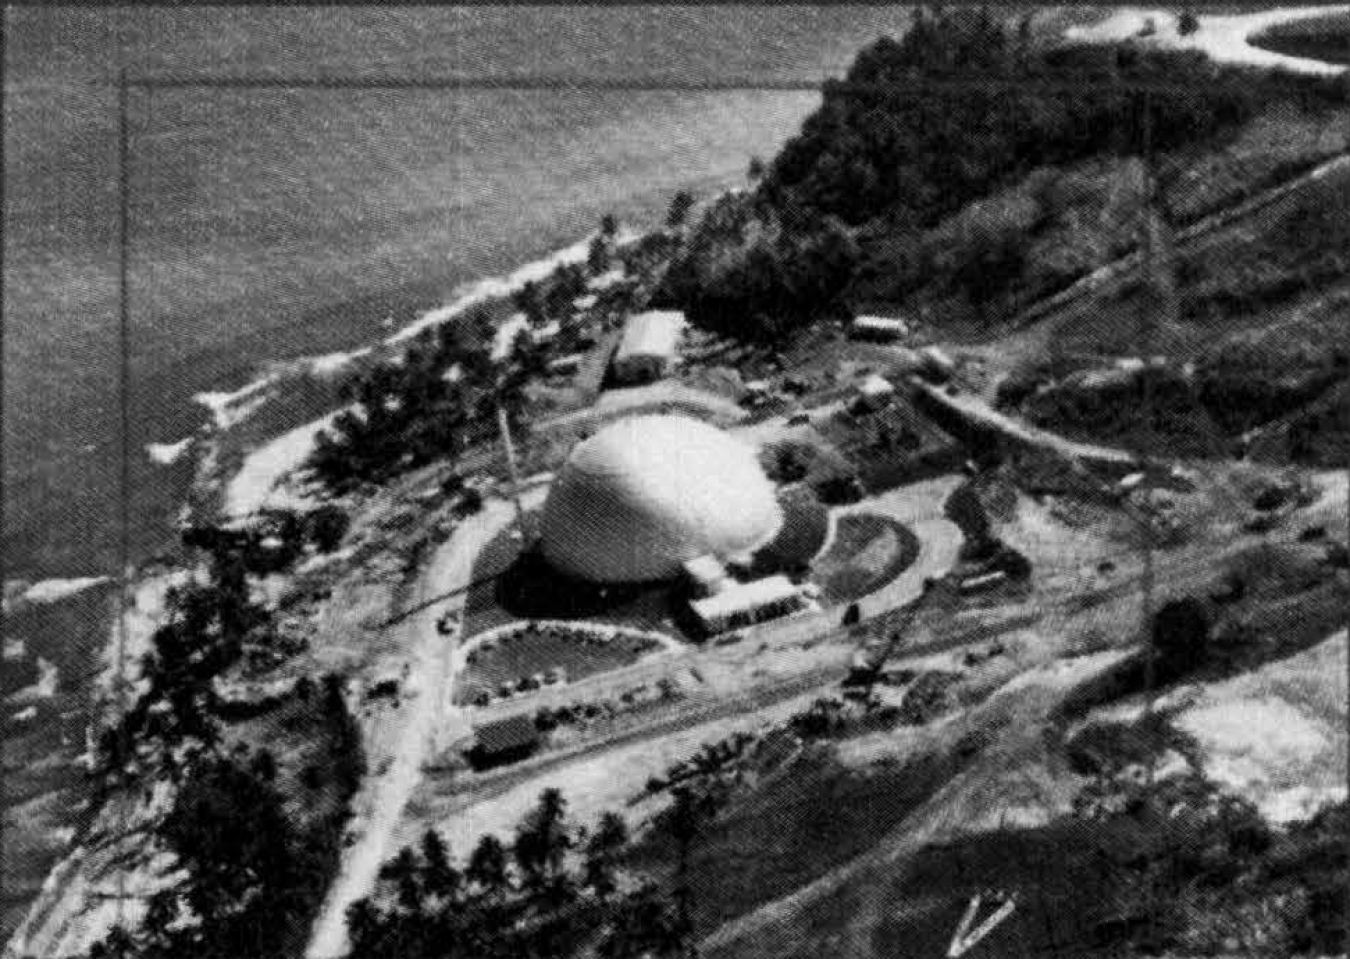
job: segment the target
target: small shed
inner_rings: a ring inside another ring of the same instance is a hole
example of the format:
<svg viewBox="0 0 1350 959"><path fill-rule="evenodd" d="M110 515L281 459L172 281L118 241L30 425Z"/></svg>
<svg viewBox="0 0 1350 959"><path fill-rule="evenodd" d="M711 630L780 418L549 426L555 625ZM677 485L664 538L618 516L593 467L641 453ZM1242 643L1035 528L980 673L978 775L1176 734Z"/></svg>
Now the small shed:
<svg viewBox="0 0 1350 959"><path fill-rule="evenodd" d="M905 319L866 315L855 317L849 327L849 335L856 339L889 342L905 338L910 334L910 327Z"/></svg>
<svg viewBox="0 0 1350 959"><path fill-rule="evenodd" d="M613 359L613 373L619 383L634 383L649 382L664 377L676 361L681 340L687 325L684 314L679 311L649 311L633 315L627 322Z"/></svg>
<svg viewBox="0 0 1350 959"><path fill-rule="evenodd" d="M585 358L585 353L572 353L549 361L546 368L550 375L564 376L576 374L580 369Z"/></svg>
<svg viewBox="0 0 1350 959"><path fill-rule="evenodd" d="M855 398L853 402L854 412L867 412L879 409L889 403L895 391L894 385L884 377L877 374L870 374L855 384Z"/></svg>
<svg viewBox="0 0 1350 959"><path fill-rule="evenodd" d="M522 712L475 727L474 743L467 755L473 767L481 769L517 762L531 755L539 745L539 734L531 715Z"/></svg>
<svg viewBox="0 0 1350 959"><path fill-rule="evenodd" d="M551 320L542 325L531 327L528 331L529 340L536 346L543 345L550 342L557 337L561 330L561 323L557 320Z"/></svg>

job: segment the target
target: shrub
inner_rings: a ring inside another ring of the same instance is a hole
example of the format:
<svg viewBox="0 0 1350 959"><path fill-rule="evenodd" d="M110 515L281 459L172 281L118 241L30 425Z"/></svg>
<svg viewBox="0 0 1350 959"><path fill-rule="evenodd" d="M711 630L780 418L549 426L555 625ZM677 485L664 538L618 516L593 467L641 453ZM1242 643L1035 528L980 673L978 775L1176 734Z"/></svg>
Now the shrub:
<svg viewBox="0 0 1350 959"><path fill-rule="evenodd" d="M1152 637L1159 670L1167 677L1181 675L1194 669L1205 661L1210 641L1211 621L1207 606L1201 601L1191 596L1165 603L1155 614L1152 629Z"/></svg>
<svg viewBox="0 0 1350 959"><path fill-rule="evenodd" d="M337 549L349 528L350 518L343 510L333 504L325 504L305 516L308 537L321 552L328 553Z"/></svg>

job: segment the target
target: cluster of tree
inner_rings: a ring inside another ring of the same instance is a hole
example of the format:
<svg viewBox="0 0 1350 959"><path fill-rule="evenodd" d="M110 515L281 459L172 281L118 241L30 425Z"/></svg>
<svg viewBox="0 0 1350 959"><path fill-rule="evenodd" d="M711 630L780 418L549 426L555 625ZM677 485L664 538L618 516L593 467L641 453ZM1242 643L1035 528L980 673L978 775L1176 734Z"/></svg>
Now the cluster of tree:
<svg viewBox="0 0 1350 959"><path fill-rule="evenodd" d="M485 310L472 313L461 321L422 331L398 363L381 363L344 388L344 398L354 406L338 415L330 428L320 434L309 464L316 476L335 492L345 492L366 483L379 483L408 470L461 453L470 445L495 434L498 405L520 427L528 362L519 354L503 365L494 362L490 353L493 334L490 314Z"/></svg>
<svg viewBox="0 0 1350 959"><path fill-rule="evenodd" d="M1232 954L1280 956L1334 954L1343 948L1347 930L1345 886L1347 805L1343 802L1277 834L1248 799L1224 793L1198 775L1152 781L1124 775L1116 785L1126 795L1099 818L1101 834L1122 833L1131 840L1103 857L1108 874L1113 874L1120 890L1110 905L1116 916L1098 927L1098 947L1132 954Z"/></svg>
<svg viewBox="0 0 1350 959"><path fill-rule="evenodd" d="M333 738L322 747L334 753L334 785L342 802L330 804L330 814L305 824L290 813L279 785L277 763L270 751L240 748L202 752L182 770L171 810L153 827L155 843L173 856L183 878L155 892L138 927L117 926L90 953L90 959L173 959L187 955L228 959L294 956L301 948L316 909L322 900L335 868L345 801L356 790L361 770L360 746L336 676L325 678L319 710Z"/></svg>
<svg viewBox="0 0 1350 959"><path fill-rule="evenodd" d="M795 205L856 224L880 218L900 226L925 227L1038 166L1069 163L1108 151L1135 155L1147 149L1167 150L1212 140L1236 129L1265 104L1280 98L1344 105L1345 84L1286 76L1253 77L1240 68L1217 66L1198 53L1157 50L1132 45L1044 46L1033 44L1029 29L1010 30L986 10L946 9L917 12L911 28L899 41L884 37L860 53L844 79L825 83L824 102L774 160L760 190L780 210Z"/></svg>
<svg viewBox="0 0 1350 959"><path fill-rule="evenodd" d="M275 639L274 620L268 610L252 600L243 553L218 541L210 556L207 582L191 582L170 591L166 603L168 618L152 635L150 648L141 659L140 672L145 688L117 726L104 730L99 741L99 785L100 791L135 777L140 770L141 749L152 747L158 770L176 778L185 757L214 747L220 739L216 718L220 701L213 681L254 646L270 647Z"/></svg>
<svg viewBox="0 0 1350 959"><path fill-rule="evenodd" d="M322 553L332 552L339 546L350 525L350 516L336 504L324 504L304 513L289 509L265 509L259 512L245 525L222 526L215 524L192 525L184 530L182 538L185 546L203 550L212 555L227 551L237 554L248 574L261 575L289 569L310 547Z"/></svg>
<svg viewBox="0 0 1350 959"><path fill-rule="evenodd" d="M407 846L381 870L381 885L374 899L360 899L349 908L347 917L353 956L511 957L593 955L608 959L629 959L686 956L693 941L686 876L688 853L705 815L687 793L677 799L665 822L681 853L674 893L665 893L652 883L627 881L621 865L630 844L623 818L607 812L590 833L568 822L565 801L556 789L547 789L517 828L509 846L490 833L481 838L461 869L456 866L443 839L434 831L427 831L417 851Z"/></svg>
<svg viewBox="0 0 1350 959"><path fill-rule="evenodd" d="M657 303L667 302L685 310L691 323L713 332L752 341L775 342L825 316L842 311L841 296L852 274L859 254L849 231L837 219L798 209L773 210L747 197L728 196L719 201L708 213L672 263L655 298Z"/></svg>

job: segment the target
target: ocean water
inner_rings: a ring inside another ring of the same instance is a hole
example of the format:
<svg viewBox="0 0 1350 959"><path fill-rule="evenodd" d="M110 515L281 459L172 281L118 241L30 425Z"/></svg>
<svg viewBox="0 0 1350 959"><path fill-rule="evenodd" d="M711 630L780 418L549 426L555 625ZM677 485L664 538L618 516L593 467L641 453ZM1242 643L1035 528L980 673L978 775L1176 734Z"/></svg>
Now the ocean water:
<svg viewBox="0 0 1350 959"><path fill-rule="evenodd" d="M819 100L815 93L756 91L411 90L183 89L133 92L130 105L128 377L123 381L117 294L118 208L116 80L119 71L186 77L584 77L608 81L816 81L843 70L859 46L905 27L904 8L556 7L534 8L6 9L3 346L4 574L6 578L117 576L122 454L128 452L133 559L164 546L193 471L189 457L159 463L144 448L191 436L211 415L192 395L243 387L272 361L357 348L457 296L455 291L576 242L608 211L637 228L656 222L679 188L705 193L740 182L750 155L770 156ZM68 760L83 747L86 680L98 669L114 598L107 584L7 616L6 702L0 714L7 782L1 802L6 835L26 837L0 864L0 940L7 937L61 849L47 835L76 821L81 786ZM59 668L59 692L37 703L36 717L17 719L40 658ZM122 401L130 412L130 434L121 436Z"/></svg>
<svg viewBox="0 0 1350 959"><path fill-rule="evenodd" d="M142 445L177 441L201 424L206 411L189 401L194 392L237 388L266 360L348 348L375 337L387 316L401 322L448 297L458 285L573 241L609 210L639 224L656 218L676 189L708 190L737 180L751 154L771 154L818 100L812 93L519 90L470 91L183 89L132 92L129 185L129 437L120 436L121 389L116 295L118 222L116 73L186 76L585 77L624 81L816 80L841 70L860 44L905 26L902 8L543 8L8 10L7 15L4 419L7 576L62 576L112 572L116 563L121 450L132 451L133 549L142 554L164 540L191 467L156 465Z"/></svg>

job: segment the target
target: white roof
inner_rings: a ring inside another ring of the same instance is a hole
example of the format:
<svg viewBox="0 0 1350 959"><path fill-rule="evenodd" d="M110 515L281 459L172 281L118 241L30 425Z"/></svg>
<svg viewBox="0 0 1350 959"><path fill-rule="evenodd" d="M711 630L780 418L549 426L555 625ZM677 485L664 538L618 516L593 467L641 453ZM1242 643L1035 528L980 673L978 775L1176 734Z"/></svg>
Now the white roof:
<svg viewBox="0 0 1350 959"><path fill-rule="evenodd" d="M878 374L871 374L856 384L857 391L865 396L876 396L889 395L895 391L895 387L889 380Z"/></svg>
<svg viewBox="0 0 1350 959"><path fill-rule="evenodd" d="M549 361L548 368L560 368L572 366L578 366L587 358L585 353L577 352L557 357Z"/></svg>
<svg viewBox="0 0 1350 959"><path fill-rule="evenodd" d="M613 287L625 279L625 271L620 268L613 268L591 279L587 285L590 290L605 290Z"/></svg>
<svg viewBox="0 0 1350 959"><path fill-rule="evenodd" d="M686 416L646 415L617 420L574 448L547 496L542 519L542 547L544 558L561 571L596 582L639 582L678 577L685 562L706 554L725 557L749 552L773 538L783 519L773 488L760 467L754 449L719 429Z"/></svg>
<svg viewBox="0 0 1350 959"><path fill-rule="evenodd" d="M680 339L686 326L685 315L679 311L649 311L631 316L626 324L615 357L617 361L638 356L654 356L672 358L676 354Z"/></svg>
<svg viewBox="0 0 1350 959"><path fill-rule="evenodd" d="M711 596L690 601L690 607L705 621L716 619L734 612L761 607L770 603L781 601L800 595L800 589L784 575L776 575L744 583L734 584Z"/></svg>
<svg viewBox="0 0 1350 959"><path fill-rule="evenodd" d="M597 295L593 294L580 295L573 300L573 305L576 309L583 310L587 310L595 306L598 301Z"/></svg>
<svg viewBox="0 0 1350 959"><path fill-rule="evenodd" d="M529 334L532 340L536 343L544 342L557 336L561 329L561 323L556 320L552 320L541 326L530 329Z"/></svg>
<svg viewBox="0 0 1350 959"><path fill-rule="evenodd" d="M909 325L904 319L867 315L861 315L854 318L852 322L854 326L879 330L893 331L904 333L908 331Z"/></svg>

